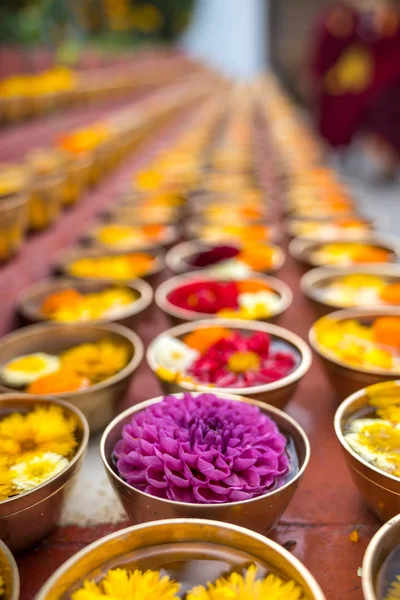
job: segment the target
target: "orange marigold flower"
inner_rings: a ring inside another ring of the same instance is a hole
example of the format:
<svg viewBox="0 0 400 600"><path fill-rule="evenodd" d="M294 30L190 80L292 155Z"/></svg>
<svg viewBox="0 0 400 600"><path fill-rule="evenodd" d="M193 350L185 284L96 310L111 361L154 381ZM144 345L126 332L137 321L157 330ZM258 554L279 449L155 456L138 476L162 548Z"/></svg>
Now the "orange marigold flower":
<svg viewBox="0 0 400 600"><path fill-rule="evenodd" d="M376 319L372 327L374 336L376 341L382 344L394 347L400 350L400 317L392 316L388 316L386 317L381 317Z"/></svg>
<svg viewBox="0 0 400 600"><path fill-rule="evenodd" d="M387 303L392 304L400 305L400 283L389 284L384 287L380 294L382 300Z"/></svg>
<svg viewBox="0 0 400 600"><path fill-rule="evenodd" d="M251 267L254 271L263 271L270 268L272 266L275 249L265 244L248 244L250 245L245 245L237 257L238 260L242 261Z"/></svg>
<svg viewBox="0 0 400 600"><path fill-rule="evenodd" d="M197 350L201 354L205 353L211 346L219 340L224 338L228 338L232 336L232 332L227 329L219 327L211 327L209 328L202 328L194 331L183 338L184 343L191 348Z"/></svg>
<svg viewBox="0 0 400 600"><path fill-rule="evenodd" d="M86 388L90 386L90 380L86 377L81 376L69 369L62 369L54 373L41 377L29 385L27 389L27 393L43 395L78 391L78 390Z"/></svg>
<svg viewBox="0 0 400 600"><path fill-rule="evenodd" d="M82 301L82 295L78 292L71 288L52 294L45 299L42 304L41 308L41 312L46 316L50 316L62 308L66 306L71 307Z"/></svg>
<svg viewBox="0 0 400 600"><path fill-rule="evenodd" d="M240 294L247 293L256 293L262 291L272 291L270 287L263 282L259 280L245 280L239 281L237 283L238 290Z"/></svg>
<svg viewBox="0 0 400 600"><path fill-rule="evenodd" d="M360 246L360 248L355 249L353 257L354 262L363 262L361 263L370 262L375 262L379 263L388 261L389 255L389 251L379 248L372 247L366 246Z"/></svg>

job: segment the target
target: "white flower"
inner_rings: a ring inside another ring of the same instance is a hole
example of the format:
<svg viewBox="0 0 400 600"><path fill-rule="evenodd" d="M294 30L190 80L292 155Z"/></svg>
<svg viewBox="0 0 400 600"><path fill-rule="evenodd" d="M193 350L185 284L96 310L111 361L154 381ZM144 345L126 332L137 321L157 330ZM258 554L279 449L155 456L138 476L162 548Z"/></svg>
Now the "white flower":
<svg viewBox="0 0 400 600"><path fill-rule="evenodd" d="M199 356L198 352L177 339L169 336L161 336L156 342L153 349L154 353L154 358L158 366L170 372L170 373L179 374L184 373Z"/></svg>
<svg viewBox="0 0 400 600"><path fill-rule="evenodd" d="M390 473L395 470L395 466L389 457L389 453L373 451L360 441L359 433L369 426L379 424L390 427L393 427L392 423L388 421L380 419L374 419L365 418L361 419L357 419L351 422L348 432L345 435L345 440L354 451L362 458L366 461L383 470Z"/></svg>
<svg viewBox="0 0 400 600"><path fill-rule="evenodd" d="M58 454L51 452L47 452L41 455L35 456L25 461L14 465L9 469L13 484L20 493L30 490L40 485L65 469L69 462L66 458Z"/></svg>
<svg viewBox="0 0 400 600"><path fill-rule="evenodd" d="M222 262L219 264L206 270L213 275L222 279L227 279L242 280L247 279L251 275L252 271L249 266L245 263L239 260L234 259L230 259Z"/></svg>
<svg viewBox="0 0 400 600"><path fill-rule="evenodd" d="M251 293L244 293L239 295L238 300L240 307L244 309L249 313L260 317L265 314L267 316L276 312L279 310L280 302L280 298L276 293L267 290Z"/></svg>

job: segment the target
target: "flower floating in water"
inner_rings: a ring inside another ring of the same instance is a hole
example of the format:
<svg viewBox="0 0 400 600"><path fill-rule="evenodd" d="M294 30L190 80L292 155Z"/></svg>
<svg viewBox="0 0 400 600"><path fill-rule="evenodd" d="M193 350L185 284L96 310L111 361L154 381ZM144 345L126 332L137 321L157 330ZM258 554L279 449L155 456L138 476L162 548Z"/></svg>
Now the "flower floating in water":
<svg viewBox="0 0 400 600"><path fill-rule="evenodd" d="M325 317L316 322L313 329L318 344L323 350L328 351L333 357L358 368L371 369L379 369L394 373L400 373L400 362L399 358L400 344L400 317L394 316L378 317L371 325L365 325L355 319L350 319L342 321L336 321L329 317Z"/></svg>
<svg viewBox="0 0 400 600"><path fill-rule="evenodd" d="M271 340L268 334L260 332L247 336L236 331L210 327L199 329L187 335L179 344L180 355L177 361L174 360L171 338L161 335L154 347L153 353L156 364L156 373L163 379L170 381L186 381L190 383L220 387L246 388L278 381L292 372L296 365L296 358L289 349L275 349L275 342Z"/></svg>
<svg viewBox="0 0 400 600"><path fill-rule="evenodd" d="M348 265L366 263L382 263L391 262L392 253L386 249L371 245L353 242L335 242L321 245L317 249L310 253L310 259L314 264L323 265Z"/></svg>
<svg viewBox="0 0 400 600"><path fill-rule="evenodd" d="M367 390L368 402L371 408L371 414L364 418L355 419L348 423L345 433L345 438L350 447L365 460L385 472L400 478L400 388L392 383L376 385Z"/></svg>
<svg viewBox="0 0 400 600"><path fill-rule="evenodd" d="M135 414L130 423L124 427L122 437L114 449L118 472L132 486L147 493L158 497L182 502L207 504L236 502L257 497L282 484L282 477L289 472L289 459L286 449L287 441L273 420L265 415L255 406L218 397L212 394L203 394L196 396L185 394L182 399L172 396L165 397L161 402Z"/></svg>
<svg viewBox="0 0 400 600"><path fill-rule="evenodd" d="M68 322L87 321L118 317L118 315L123 315L126 308L130 306L138 299L138 295L131 289L122 287L116 287L101 291L87 294L82 294L72 288L53 293L46 297L41 307L41 313L49 319L60 322Z"/></svg>
<svg viewBox="0 0 400 600"><path fill-rule="evenodd" d="M167 576L163 576L157 571L153 571L149 570L145 572L139 570L131 571L124 569L114 569L107 572L104 578L97 584L93 581L87 580L83 583L83 587L72 593L72 600L179 600L177 594L181 586Z"/></svg>
<svg viewBox="0 0 400 600"><path fill-rule="evenodd" d="M147 244L162 243L168 232L166 225L152 225L134 226L119 224L114 224L104 225L98 229L95 235L95 239L105 246L120 249L133 249L143 247Z"/></svg>
<svg viewBox="0 0 400 600"><path fill-rule="evenodd" d="M205 241L219 243L224 241L243 242L263 242L271 239L272 235L272 228L267 225L252 224L246 225L208 225L206 224L201 227L198 232L198 237Z"/></svg>
<svg viewBox="0 0 400 600"><path fill-rule="evenodd" d="M330 236L339 235L343 237L348 236L352 238L359 236L361 238L370 232L370 226L364 221L353 217L348 219L332 220L319 220L305 219L295 220L291 227L291 231L294 236L313 239L326 239Z"/></svg>
<svg viewBox="0 0 400 600"><path fill-rule="evenodd" d="M0 457L7 457L14 461L23 459L27 454L34 455L51 452L70 458L77 445L74 433L76 428L76 420L72 417L67 417L61 407L54 405L45 406L40 405L26 414L14 413L5 417L0 420Z"/></svg>
<svg viewBox="0 0 400 600"><path fill-rule="evenodd" d="M253 271L260 272L267 271L273 269L277 263L277 248L268 244L255 241L249 241L238 247L225 245L217 246L188 258L187 263L192 266L196 266L200 268L205 268L216 276L226 279L246 279Z"/></svg>
<svg viewBox="0 0 400 600"><path fill-rule="evenodd" d="M400 576L398 576L396 580L391 585L386 597L385 596L385 600L400 600Z"/></svg>
<svg viewBox="0 0 400 600"><path fill-rule="evenodd" d="M255 280L247 280L242 282L210 281L199 280L176 288L168 296L168 301L175 306L183 310L206 314L211 314L230 318L261 319L270 317L279 310L280 302L280 295L275 292L264 282Z"/></svg>
<svg viewBox="0 0 400 600"><path fill-rule="evenodd" d="M74 417L65 415L61 407L50 404L49 406L39 405L26 414L16 412L6 416L0 420L0 501L4 500L34 489L66 468L73 457L78 444L75 436L75 432L77 423Z"/></svg>
<svg viewBox="0 0 400 600"><path fill-rule="evenodd" d="M199 586L188 593L187 600L301 600L306 597L301 587L294 580L285 581L277 575L273 573L269 573L264 579L257 578L257 570L255 566L251 566L247 570L244 576L237 573L233 573L227 578L221 578L214 584L208 584L207 588Z"/></svg>
<svg viewBox="0 0 400 600"><path fill-rule="evenodd" d="M381 305L400 305L400 283L389 283L385 277L366 273L354 274L336 277L332 279L328 283L318 290L318 295L321 301L330 303L335 306L342 307L374 306Z"/></svg>
<svg viewBox="0 0 400 600"><path fill-rule="evenodd" d="M44 482L53 477L65 469L69 461L62 456L52 452L48 452L41 455L34 456L33 458L28 458L26 461L14 464L10 469L10 474L12 483L17 491L24 492L39 486Z"/></svg>
<svg viewBox="0 0 400 600"><path fill-rule="evenodd" d="M39 353L16 358L0 368L0 376L4 383L16 387L25 386L25 391L32 394L53 394L78 391L110 378L125 367L129 361L129 347L122 343L117 343L110 339L104 339L94 343L88 343L73 347L61 353L59 357ZM44 362L45 368L32 368L38 359L43 361L43 357L47 357ZM9 375L17 373L18 377Z"/></svg>
<svg viewBox="0 0 400 600"><path fill-rule="evenodd" d="M112 256L84 257L75 260L69 264L68 270L71 275L82 278L129 280L138 278L149 274L155 266L156 260L153 256L145 253L132 253Z"/></svg>

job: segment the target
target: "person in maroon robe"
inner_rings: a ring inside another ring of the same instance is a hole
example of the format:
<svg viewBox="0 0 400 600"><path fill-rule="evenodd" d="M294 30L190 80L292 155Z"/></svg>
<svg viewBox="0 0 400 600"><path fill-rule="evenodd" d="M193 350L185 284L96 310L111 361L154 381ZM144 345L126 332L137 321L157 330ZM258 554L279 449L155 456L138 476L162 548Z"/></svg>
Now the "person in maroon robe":
<svg viewBox="0 0 400 600"><path fill-rule="evenodd" d="M362 133L383 152L400 157L400 16L399 3L358 1L337 3L323 12L316 24L310 71L316 98L317 126L321 135L333 148L347 147L356 135Z"/></svg>

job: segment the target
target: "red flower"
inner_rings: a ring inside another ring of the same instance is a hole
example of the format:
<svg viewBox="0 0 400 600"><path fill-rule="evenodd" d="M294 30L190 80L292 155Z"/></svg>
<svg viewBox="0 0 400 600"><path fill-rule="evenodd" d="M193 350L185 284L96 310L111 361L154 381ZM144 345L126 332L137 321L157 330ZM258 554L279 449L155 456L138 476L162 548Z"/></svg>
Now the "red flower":
<svg viewBox="0 0 400 600"><path fill-rule="evenodd" d="M224 309L239 309L238 298L238 290L235 282L200 281L194 283L188 284L175 289L168 296L169 302L179 308L192 311L208 314L214 314Z"/></svg>
<svg viewBox="0 0 400 600"><path fill-rule="evenodd" d="M201 356L194 362L189 372L198 382L205 384L212 384L218 387L229 387L240 388L266 384L279 380L288 375L296 365L296 358L290 351L284 352L281 348L274 350L275 344L266 333L258 332L249 337L236 333L229 339L222 339L215 343Z"/></svg>
<svg viewBox="0 0 400 600"><path fill-rule="evenodd" d="M232 246L223 245L219 246L216 246L210 250L199 253L189 258L187 261L189 265L195 267L202 268L217 264L224 261L234 258L238 255L240 251L236 248Z"/></svg>

